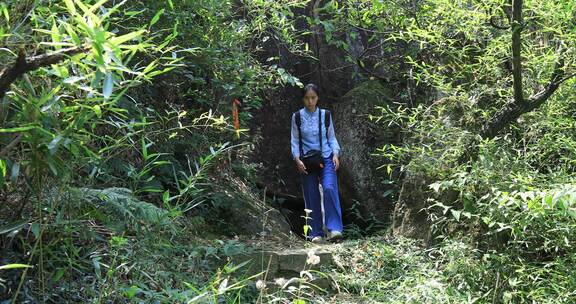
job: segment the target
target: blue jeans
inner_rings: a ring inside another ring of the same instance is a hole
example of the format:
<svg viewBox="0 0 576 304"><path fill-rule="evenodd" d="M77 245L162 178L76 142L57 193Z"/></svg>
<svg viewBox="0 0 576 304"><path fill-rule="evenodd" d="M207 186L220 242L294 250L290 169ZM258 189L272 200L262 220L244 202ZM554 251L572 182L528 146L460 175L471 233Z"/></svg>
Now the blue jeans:
<svg viewBox="0 0 576 304"><path fill-rule="evenodd" d="M319 172L315 173L301 174L303 192L305 203L305 208L313 211L308 216L312 219L308 219L308 223L311 227L311 231L309 231L308 236L310 238L317 236L324 236L323 227L323 223L321 207L321 199L319 189L319 182L322 183L324 203L324 208L326 224L326 228L331 232L336 231L343 232L342 216L338 188L337 176L334 164L332 158L331 154L329 158L324 158L324 168Z"/></svg>

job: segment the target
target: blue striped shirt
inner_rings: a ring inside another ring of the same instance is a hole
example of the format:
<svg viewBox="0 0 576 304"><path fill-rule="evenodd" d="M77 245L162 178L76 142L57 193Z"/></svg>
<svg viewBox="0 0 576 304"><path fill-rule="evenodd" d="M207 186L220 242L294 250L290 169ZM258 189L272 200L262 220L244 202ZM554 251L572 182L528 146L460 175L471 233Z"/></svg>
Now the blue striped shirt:
<svg viewBox="0 0 576 304"><path fill-rule="evenodd" d="M318 112L319 108L317 106L315 112L309 112L307 108L300 109L302 140L302 145L304 154L311 150L320 150L318 121L319 117ZM340 147L336 138L334 128L335 127L331 116L330 125L328 129L328 140L326 137L326 132L325 119L326 111L322 109L321 137L322 139L322 154L324 158L329 157L332 153L336 155L340 155ZM298 127L295 120L295 113L293 113L291 121L291 150L293 158L295 159L300 156Z"/></svg>

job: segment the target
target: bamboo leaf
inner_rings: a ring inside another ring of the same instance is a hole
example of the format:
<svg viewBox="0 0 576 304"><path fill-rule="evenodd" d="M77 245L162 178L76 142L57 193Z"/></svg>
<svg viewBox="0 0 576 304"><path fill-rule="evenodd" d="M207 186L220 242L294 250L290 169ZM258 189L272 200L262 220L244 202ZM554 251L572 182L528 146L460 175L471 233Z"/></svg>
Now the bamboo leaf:
<svg viewBox="0 0 576 304"><path fill-rule="evenodd" d="M32 233L34 234L35 238L39 238L40 236L40 225L37 223L32 223L31 228Z"/></svg>
<svg viewBox="0 0 576 304"><path fill-rule="evenodd" d="M97 117L100 118L102 117L102 113L100 105L95 105L94 104L93 109Z"/></svg>
<svg viewBox="0 0 576 304"><path fill-rule="evenodd" d="M27 221L26 220L22 220L17 222L16 222L0 227L0 235L12 232L13 231L18 230L24 227L27 223Z"/></svg>
<svg viewBox="0 0 576 304"><path fill-rule="evenodd" d="M99 263L100 258L98 257L96 257L92 259L92 263L94 267L95 275L96 273L97 278L101 278L101 272L100 261Z"/></svg>
<svg viewBox="0 0 576 304"><path fill-rule="evenodd" d="M461 211L457 211L457 210L452 209L450 210L452 214L457 221L460 221Z"/></svg>
<svg viewBox="0 0 576 304"><path fill-rule="evenodd" d="M38 128L35 126L24 126L20 127L0 129L0 133L12 133L28 131L33 129Z"/></svg>
<svg viewBox="0 0 576 304"><path fill-rule="evenodd" d="M68 0L63 0L65 4L70 15L76 15L76 8L73 2L74 1Z"/></svg>
<svg viewBox="0 0 576 304"><path fill-rule="evenodd" d="M166 204L169 202L170 196L169 190L166 190L163 194L163 203Z"/></svg>
<svg viewBox="0 0 576 304"><path fill-rule="evenodd" d="M105 3L110 0L101 0L99 1L90 7L89 10L92 12L94 12L99 8Z"/></svg>
<svg viewBox="0 0 576 304"><path fill-rule="evenodd" d="M0 159L0 189L4 184L6 172L6 164L4 160Z"/></svg>
<svg viewBox="0 0 576 304"><path fill-rule="evenodd" d="M59 268L56 272L52 278L53 283L54 282L58 282L63 276L65 272L64 268Z"/></svg>
<svg viewBox="0 0 576 304"><path fill-rule="evenodd" d="M138 30L140 31L135 31L121 36L115 37L110 40L110 43L114 45L114 46L118 46L124 43L125 42L132 40L142 35L145 31L146 30Z"/></svg>
<svg viewBox="0 0 576 304"><path fill-rule="evenodd" d="M7 25L10 21L10 17L7 5L3 3L2 6L2 12L6 21Z"/></svg>
<svg viewBox="0 0 576 304"><path fill-rule="evenodd" d="M68 84L72 84L81 80L87 79L85 78L87 77L79 76L72 76L74 77L70 77L63 80L63 83Z"/></svg>
<svg viewBox="0 0 576 304"><path fill-rule="evenodd" d="M58 50L61 49L60 45L58 45L61 41L61 36L57 25L55 20L52 21L51 34L52 42L56 45L56 49Z"/></svg>
<svg viewBox="0 0 576 304"><path fill-rule="evenodd" d="M32 266L24 264L9 264L1 266L0 265L0 270L18 269L19 268L32 268Z"/></svg>
<svg viewBox="0 0 576 304"><path fill-rule="evenodd" d="M113 81L113 77L111 72L107 72L105 76L103 90L103 95L105 99L109 99L112 94L113 90L113 85L114 85Z"/></svg>
<svg viewBox="0 0 576 304"><path fill-rule="evenodd" d="M101 19L97 16L80 0L75 0L76 5L84 12L84 15L91 19L95 26L100 26L101 22Z"/></svg>
<svg viewBox="0 0 576 304"><path fill-rule="evenodd" d="M49 143L47 147L50 152L51 155L54 155L63 137L61 134L59 134Z"/></svg>
<svg viewBox="0 0 576 304"><path fill-rule="evenodd" d="M11 174L10 178L11 182L16 183L19 175L20 169L20 164L17 162L12 163Z"/></svg>
<svg viewBox="0 0 576 304"><path fill-rule="evenodd" d="M164 9L162 9L158 11L151 20L149 25L150 27L157 23L159 20L161 16L164 12Z"/></svg>

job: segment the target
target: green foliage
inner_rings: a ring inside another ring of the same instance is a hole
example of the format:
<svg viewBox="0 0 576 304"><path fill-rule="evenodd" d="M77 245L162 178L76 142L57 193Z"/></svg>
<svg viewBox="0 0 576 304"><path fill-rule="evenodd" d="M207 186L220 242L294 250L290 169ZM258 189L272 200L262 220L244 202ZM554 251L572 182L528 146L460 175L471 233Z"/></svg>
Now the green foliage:
<svg viewBox="0 0 576 304"><path fill-rule="evenodd" d="M363 70L386 71L408 86L396 106L385 108L375 120L401 127L406 136L402 146L388 145L379 151L389 160L387 171L419 172L436 181L429 186L436 192L429 209L437 234L446 238L436 247L423 249L408 241L360 242L342 247L340 270L329 269L344 289L360 298L395 303L451 302L486 303L571 302L576 288L574 247L576 226L574 175L576 148L574 129L574 80L568 80L545 105L513 122L503 135L480 143L479 157L474 163L460 164L460 159L486 121L499 112L512 96L509 28L509 3L500 0L480 1L325 1L307 18L295 14L308 7L308 1L221 0L169 0L165 2L68 0L52 2L8 1L0 3L0 59L11 68L21 51L31 57L78 51L53 64L39 65L16 80L0 103L0 177L1 199L14 202L0 213L0 241L12 250L1 260L0 272L18 275L17 279L0 279L0 287L14 299L47 302L253 302L264 293L252 287L251 278L235 275L243 265L215 266L213 261L249 249L229 240L205 244L193 237L212 233L216 225L231 227L222 215L233 212L232 203L256 201L249 184L237 179L257 179L257 168L246 163L246 137L234 139L229 117L231 99L241 97L240 127L244 129L265 92L279 85L303 85L280 65L282 59L265 50L272 48L314 60L306 40L311 32L297 29L305 20L313 32L321 32L329 44L346 52L347 61ZM525 1L522 56L525 91L531 94L544 89L555 65L562 57L567 77L575 72L574 4L569 1ZM299 287L268 296L269 301L320 302L309 290L306 269L301 275ZM368 219L368 230L381 230L381 222ZM434 96L417 97L415 93L432 91ZM366 43L362 50L352 49L358 41ZM456 236L475 245L449 240ZM348 233L360 235L360 230L348 229Z"/></svg>
<svg viewBox="0 0 576 304"><path fill-rule="evenodd" d="M511 95L511 65L509 61L511 42L508 15L511 7L503 1L474 1L466 3L440 0L418 2L412 21L404 30L393 37L418 46L416 53L408 57L408 61L415 69L413 76L416 81L431 85L450 95L458 95L464 92L472 96L478 107L491 111L508 101ZM571 7L560 2L538 1L529 1L524 3L523 49L522 59L524 83L531 94L541 90L541 86L548 83L555 63L562 57L567 63L566 68L567 74L573 73L574 54L572 47L576 37L571 29L574 24ZM504 28L497 28L491 24L498 24Z"/></svg>
<svg viewBox="0 0 576 304"><path fill-rule="evenodd" d="M574 276L566 265L573 263L573 236L576 228L573 167L570 155L574 153L574 136L565 126L573 124L572 110L567 110L573 102L568 88L564 88L557 99L553 99L539 111L528 114L516 122L507 135L481 142L478 159L469 168L458 165L458 157L466 147L471 135L462 129L475 111L468 98L445 98L430 107L419 106L415 109L383 109L385 114L381 119L403 126L410 136L402 147L388 146L382 150L392 161L392 166L402 166L404 171L424 173L436 181L428 186L436 193L430 197L428 210L437 236L446 241L457 238L465 240L478 247L473 251L481 256L481 260L444 253L451 261L444 269L455 272L448 275L460 289L474 291L480 302L502 301L512 303L535 302L569 302Z"/></svg>
<svg viewBox="0 0 576 304"><path fill-rule="evenodd" d="M0 266L0 270L16 269L19 268L26 268L31 267L31 266L23 264L7 264L9 265L4 265Z"/></svg>
<svg viewBox="0 0 576 304"><path fill-rule="evenodd" d="M106 226L112 228L118 228L120 233L125 229L129 229L133 231L141 231L147 227L160 226L159 228L167 228L171 223L168 211L157 207L150 203L137 200L129 189L121 188L93 189L83 188L68 190L70 197L62 208L76 208L83 209L87 213L93 214L93 217L100 220Z"/></svg>
<svg viewBox="0 0 576 304"><path fill-rule="evenodd" d="M405 136L402 145L386 145L379 152L389 161L381 167L406 173L405 177L424 176L431 182L428 209L437 236L446 241L456 238L475 244L474 256L458 255L459 250L440 249L450 261L445 265L458 288L454 298L416 298L423 302L473 302L507 302L516 303L539 302L569 302L574 276L565 266L573 262L573 236L576 228L574 184L574 92L575 44L573 5L557 1L524 1L522 32L522 68L523 84L526 97L542 92L550 82L553 69L560 62L567 81L543 105L513 121L497 137L484 140L478 137L487 121L499 114L512 99L511 20L511 4L504 1L458 1L429 0L416 2L380 1L331 1L323 9L337 17L329 18L334 38L340 32L360 31L369 37L367 46L386 51L401 50L406 68L391 65L384 56L366 55L359 64L374 68L383 66L405 74L409 96L393 107L381 108L382 115L374 118L391 126L400 126ZM410 94L418 89L432 91L430 98L413 99ZM468 162L462 158L467 153L475 154L474 161ZM351 63L359 58L350 52ZM554 278L546 285L545 277ZM482 258L482 264L473 259Z"/></svg>
<svg viewBox="0 0 576 304"><path fill-rule="evenodd" d="M180 46L172 50L172 55L182 59L183 67L174 71L165 85L175 92L179 92L183 98L193 101L197 108L228 114L232 98L242 97L241 123L244 124L251 116L250 110L260 107L261 93L278 84L296 84L300 82L283 69L274 64L279 58L270 57L266 64L261 63L258 56L267 44L274 41L295 52L300 52L294 31L293 9L304 6L306 1L270 1L250 0L237 2L226 0L203 0L199 1L173 0L168 8L161 2L152 4L147 3L135 4L133 10L156 21L151 27L161 29L155 33L157 42L169 40L171 44ZM168 98L176 98L169 93Z"/></svg>
<svg viewBox="0 0 576 304"><path fill-rule="evenodd" d="M438 219L437 225L446 228L452 224L468 226L467 220L478 229L477 242L483 243L490 247L495 246L505 248L526 257L531 257L535 259L548 259L552 256L562 255L573 251L573 232L576 227L576 189L570 185L557 185L545 190L534 188L518 180L509 182L508 191L502 191L492 185L479 184L476 176L472 175L458 174L452 179L436 183L430 186L438 190L454 190L459 192L458 204L449 206L439 202L431 206L447 216ZM485 192L476 192L485 187L490 189L481 197L476 196Z"/></svg>
<svg viewBox="0 0 576 304"><path fill-rule="evenodd" d="M563 213L554 205L548 205L546 221L520 207L530 201L516 198L516 194L525 196L534 191L540 196L554 195L563 189L559 184L570 184L573 180L573 164L570 160L573 153L574 135L566 128L575 122L571 108L575 94L570 80L540 109L526 114L505 129L502 136L481 142L477 161L469 163L462 162L462 156L471 151L485 122L502 111L502 107L510 101L512 95L510 54L511 36L508 17L511 7L502 1L483 1L461 2L433 0L414 3L414 14L405 13L402 21L378 21L370 18L372 12L390 12L398 9L391 3L372 4L362 19L366 27L376 21L386 27L401 27L402 31L390 34L390 40L401 40L416 51L406 57L413 70L409 76L419 84L434 88L440 98L429 105L408 106L401 104L394 108L382 108L382 116L376 118L401 127L407 136L402 146L386 145L379 151L391 161L386 165L389 171L395 168L414 174L422 174L438 182L431 185L434 190L446 190L436 203L442 213L434 218L440 222L456 220L471 226L488 214L506 214L503 232L516 220L518 243L536 237L518 234L528 226L545 221L549 225L534 233L548 233L556 222L564 222L570 232L574 218ZM572 30L574 22L572 6L557 2L531 1L524 3L524 14L522 59L524 84L530 94L538 92L549 82L554 65L562 59L565 63L564 70L569 77L573 72L575 59L572 46L576 38ZM499 204L505 194L513 195L515 203ZM455 232L450 225L442 225L444 233ZM550 248L535 246L545 251L560 245L558 238ZM455 200L451 198L454 191L458 194Z"/></svg>
<svg viewBox="0 0 576 304"><path fill-rule="evenodd" d="M386 123L390 126L400 127L406 135L402 145L386 144L377 151L389 161L381 166L386 167L389 173L398 168L401 172L419 172L435 178L441 178L455 172L461 164L459 164L459 158L468 147L469 142L474 138L474 134L465 129L473 120L474 107L465 96L454 96L442 99L429 106L421 104L412 108L399 104L394 108L390 107L378 107L383 115L373 117L374 120Z"/></svg>
<svg viewBox="0 0 576 304"><path fill-rule="evenodd" d="M13 260L27 259L34 268L20 276L8 295L16 300L39 294L41 301L117 301L135 300L169 302L185 302L195 297L193 285L209 293L206 274L214 271L206 258L245 249L227 244L214 252L194 243L186 246L191 235L207 232L207 216L219 208L216 199L223 196L212 178L238 154L247 153L243 139L232 142L232 128L228 118L231 97L242 97L241 124L246 127L252 110L259 107L262 92L277 84L299 84L299 80L274 64L278 57L261 64L258 52L268 39L295 39L290 29L293 25L291 8L304 6L305 1L259 2L214 1L121 2L67 0L50 4L9 1L0 5L0 41L4 44L0 57L11 68L21 46L29 57L55 54L76 47L78 51L55 62L33 68L14 82L0 104L0 186L19 208L0 218L2 241L19 242L19 247L13 251ZM225 291L233 290L237 299L241 288L231 283ZM189 215L189 230L182 229L185 215ZM197 270L190 274L182 271L181 265ZM82 284L91 279L96 283L85 289ZM35 276L31 284L25 284L28 276ZM233 201L233 197L225 197L224 202ZM254 178L253 171L244 178ZM222 283L217 275L213 282ZM57 287L50 295L46 290ZM173 266L174 259L182 261Z"/></svg>
<svg viewBox="0 0 576 304"><path fill-rule="evenodd" d="M17 139L22 148L18 154L15 150L4 156L8 160L15 175L33 175L40 178L46 171L60 178L69 177L77 169L77 165L99 157L91 144L103 116L112 113L121 116L123 111L117 107L117 102L128 89L151 79L159 73L152 68L162 63L173 64L178 60L162 58L152 60L148 66L140 66L133 62L135 54L151 46L144 36L146 30L140 29L118 35L112 18L121 11L121 5L105 8L102 1L92 4L75 1L65 1L65 5L39 6L30 12L30 27L15 32L7 39L33 43L39 47L35 52L52 54L69 47L87 49L68 58L66 64L49 65L30 72L17 82L2 105L3 133L11 135L2 138L4 144ZM11 3L16 13L17 3Z"/></svg>
<svg viewBox="0 0 576 304"><path fill-rule="evenodd" d="M470 303L476 294L476 290L459 290L445 280L450 276L444 276L441 269L444 265L443 261L431 259L433 249L426 251L416 245L414 241L400 239L395 241L384 239L366 239L345 245L337 250L335 261L339 266L337 271L333 271L329 274L333 275L343 291L360 296L364 299L388 303ZM437 249L451 257L453 253L448 254L444 248ZM468 255L465 251L460 254Z"/></svg>
<svg viewBox="0 0 576 304"><path fill-rule="evenodd" d="M532 263L513 254L490 251L484 252L460 241L445 241L429 248L421 248L413 241L402 239L395 240L376 238L371 238L345 244L338 248L334 258L338 267L329 270L328 274L334 277L343 292L359 296L364 300L390 303L570 303L574 293L575 280L569 268L574 266L574 257L572 253L564 258L555 258L551 261L543 263Z"/></svg>

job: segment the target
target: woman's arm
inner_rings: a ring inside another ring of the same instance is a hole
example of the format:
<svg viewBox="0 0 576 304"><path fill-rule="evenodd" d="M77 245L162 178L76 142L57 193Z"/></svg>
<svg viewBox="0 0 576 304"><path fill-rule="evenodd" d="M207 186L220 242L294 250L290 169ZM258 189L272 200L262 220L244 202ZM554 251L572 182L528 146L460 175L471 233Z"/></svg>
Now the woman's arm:
<svg viewBox="0 0 576 304"><path fill-rule="evenodd" d="M300 138L300 134L298 131L298 126L296 125L295 116L295 112L292 116L291 123L291 150L292 156L295 162L296 162L296 166L298 171L303 174L308 174L306 170L306 168L304 164L300 159L300 148L299 144Z"/></svg>
<svg viewBox="0 0 576 304"><path fill-rule="evenodd" d="M338 156L340 155L340 151L341 149L336 137L335 132L334 125L334 121L332 116L330 112L330 124L328 130L328 138L327 140L331 148L334 155Z"/></svg>
<svg viewBox="0 0 576 304"><path fill-rule="evenodd" d="M292 114L291 123L291 150L292 156L294 160L298 159L300 156L299 142L299 138L300 134L299 134L295 119L295 113Z"/></svg>

